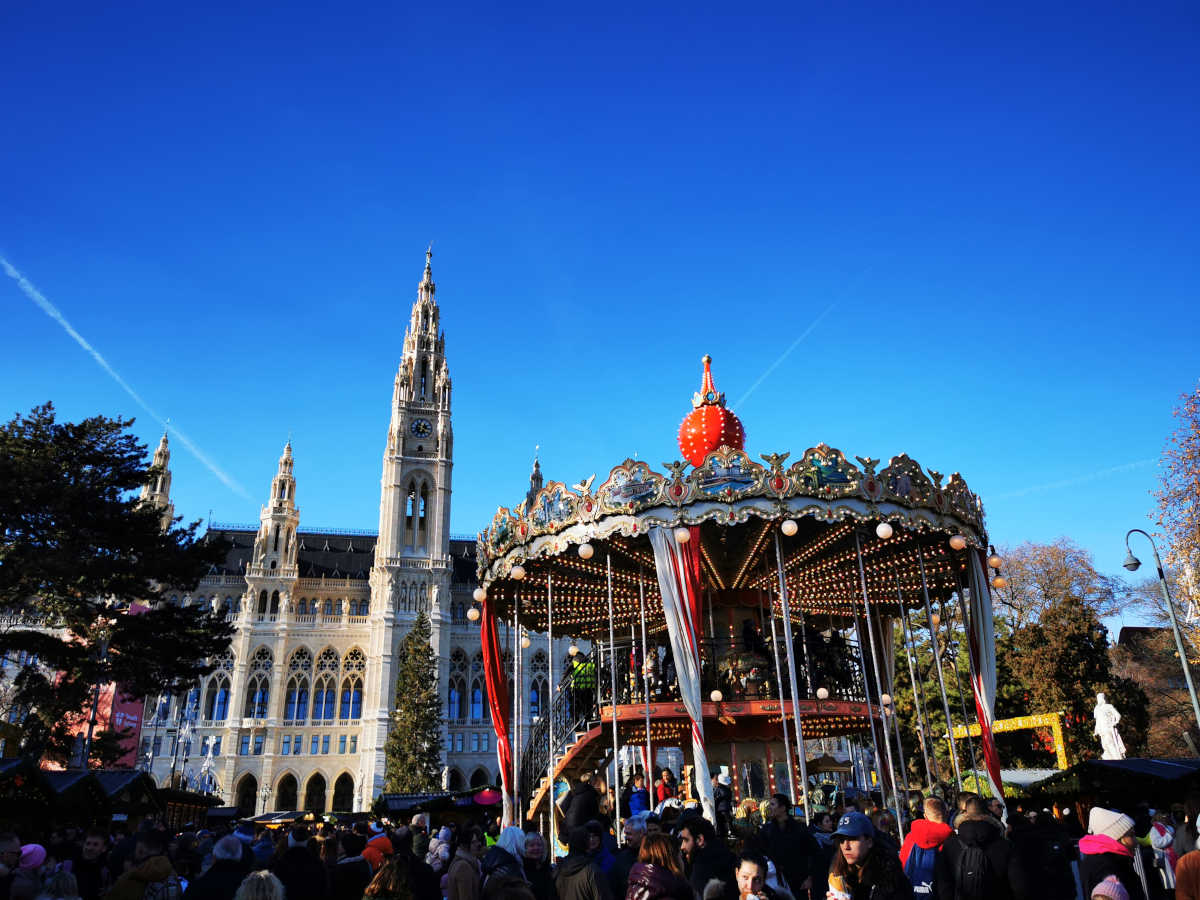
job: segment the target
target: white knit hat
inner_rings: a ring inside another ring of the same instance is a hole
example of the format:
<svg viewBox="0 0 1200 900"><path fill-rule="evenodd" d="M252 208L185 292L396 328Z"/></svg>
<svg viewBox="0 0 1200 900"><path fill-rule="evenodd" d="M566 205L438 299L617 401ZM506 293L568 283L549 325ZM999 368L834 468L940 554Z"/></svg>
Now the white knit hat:
<svg viewBox="0 0 1200 900"><path fill-rule="evenodd" d="M1134 821L1128 816L1119 812L1099 807L1093 807L1089 814L1089 832L1093 834L1102 834L1117 840L1129 833L1134 827Z"/></svg>

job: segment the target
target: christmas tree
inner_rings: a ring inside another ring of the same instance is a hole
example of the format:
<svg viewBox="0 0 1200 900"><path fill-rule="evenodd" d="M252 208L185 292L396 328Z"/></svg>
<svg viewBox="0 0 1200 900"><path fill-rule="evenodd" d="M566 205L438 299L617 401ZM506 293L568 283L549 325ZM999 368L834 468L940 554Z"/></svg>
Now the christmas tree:
<svg viewBox="0 0 1200 900"><path fill-rule="evenodd" d="M385 747L385 790L390 793L409 793L439 790L441 784L441 731L442 723L438 685L437 661L430 642L431 628L428 618L421 612L402 642L398 652L394 707L389 735Z"/></svg>

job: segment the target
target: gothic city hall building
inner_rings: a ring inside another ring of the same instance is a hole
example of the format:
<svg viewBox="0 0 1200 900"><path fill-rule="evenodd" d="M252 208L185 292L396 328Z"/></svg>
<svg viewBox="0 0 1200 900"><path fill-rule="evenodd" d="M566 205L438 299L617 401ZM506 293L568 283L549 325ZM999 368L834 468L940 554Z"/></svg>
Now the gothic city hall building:
<svg viewBox="0 0 1200 900"><path fill-rule="evenodd" d="M304 528L298 501L302 488L291 443L284 447L257 527L214 524L209 531L232 544L224 562L189 593L168 598L176 603L204 603L223 610L237 628L231 644L210 675L186 697L146 699L139 756L157 782L213 791L245 814L275 810L354 811L368 808L384 786L384 749L394 702L397 649L421 611L430 618L443 710L443 786L451 790L500 782L485 688L479 630L467 617L475 585L475 538L450 536L453 450L450 379L429 252L407 329L393 392L382 470L378 533ZM548 657L544 650L525 653L522 713L529 722L547 705ZM143 496L169 509L169 474ZM168 467L169 453L165 436L154 461ZM536 463L531 488L542 487ZM501 630L501 642L512 650L510 635Z"/></svg>

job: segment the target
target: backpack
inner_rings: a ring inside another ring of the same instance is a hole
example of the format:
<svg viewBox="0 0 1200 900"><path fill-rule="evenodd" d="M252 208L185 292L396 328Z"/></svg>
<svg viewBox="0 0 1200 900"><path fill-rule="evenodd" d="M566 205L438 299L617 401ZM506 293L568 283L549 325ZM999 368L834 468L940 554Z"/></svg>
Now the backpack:
<svg viewBox="0 0 1200 900"><path fill-rule="evenodd" d="M992 874L988 858L983 848L973 844L962 844L955 874L955 900L978 900L988 896Z"/></svg>
<svg viewBox="0 0 1200 900"><path fill-rule="evenodd" d="M913 894L932 896L934 877L938 851L936 848L926 848L915 845L910 849L904 868L904 872L913 888Z"/></svg>

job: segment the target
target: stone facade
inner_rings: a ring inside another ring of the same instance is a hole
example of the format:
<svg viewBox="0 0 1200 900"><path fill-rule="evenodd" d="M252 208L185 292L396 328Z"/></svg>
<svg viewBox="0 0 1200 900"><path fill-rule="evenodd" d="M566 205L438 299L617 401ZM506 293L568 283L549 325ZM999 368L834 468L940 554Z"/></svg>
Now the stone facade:
<svg viewBox="0 0 1200 900"><path fill-rule="evenodd" d="M378 532L313 531L302 528L291 443L285 447L257 526L214 526L209 533L231 542L226 560L189 595L175 595L174 602L211 604L234 621L237 633L215 672L186 697L147 700L139 755L157 781L211 789L244 811L307 809L330 811L365 809L383 789L384 749L393 704L395 651L420 611L430 618L444 713L444 785L450 789L500 781L484 682L478 625L467 620L475 583L475 540L449 534L453 448L450 380L429 254L411 313L394 387L382 471ZM548 664L543 642L525 653L522 691L524 732L546 701ZM169 509L169 452L165 436L154 458L165 471L144 499ZM511 634L500 628L501 643L512 651ZM537 464L530 483L542 480Z"/></svg>

